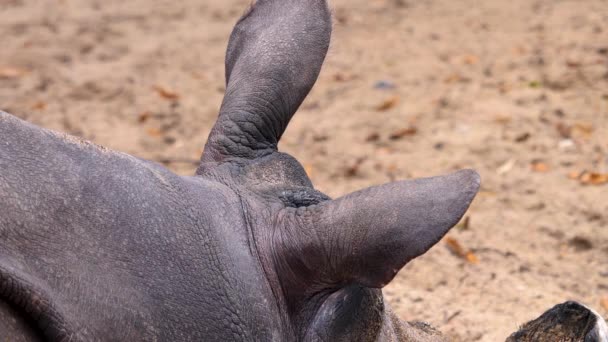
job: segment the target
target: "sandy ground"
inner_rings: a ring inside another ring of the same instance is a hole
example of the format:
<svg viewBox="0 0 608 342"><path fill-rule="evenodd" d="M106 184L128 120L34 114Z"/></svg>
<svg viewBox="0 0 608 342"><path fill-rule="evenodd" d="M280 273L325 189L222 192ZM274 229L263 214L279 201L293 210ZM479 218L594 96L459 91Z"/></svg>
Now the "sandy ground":
<svg viewBox="0 0 608 342"><path fill-rule="evenodd" d="M500 341L524 322L559 302L575 298L608 315L608 185L586 185L581 183L601 180L601 176L572 179L574 171L608 172L608 0L559 1L555 0L420 1L400 0L333 0L335 27L331 49L319 81L285 135L280 147L303 162L317 187L333 196L392 180L441 174L460 168L476 168L483 177L482 189L467 215L468 219L447 235L469 253L469 261L455 253L446 239L404 269L385 291L396 311L407 320L428 320L456 341ZM216 117L223 93L223 54L232 25L250 0L194 1L0 0L0 108L42 126L75 134L106 146L163 163L180 174L192 174L206 137Z"/></svg>

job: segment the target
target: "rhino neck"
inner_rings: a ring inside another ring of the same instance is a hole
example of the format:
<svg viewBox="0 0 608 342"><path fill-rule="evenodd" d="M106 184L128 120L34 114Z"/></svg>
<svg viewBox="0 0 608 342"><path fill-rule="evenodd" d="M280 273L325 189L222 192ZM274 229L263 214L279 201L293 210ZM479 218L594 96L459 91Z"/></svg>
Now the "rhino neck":
<svg viewBox="0 0 608 342"><path fill-rule="evenodd" d="M318 294L316 300L307 301L314 307L304 307L297 315L297 320L308 323L300 326L300 330L306 341L352 341L356 340L367 341L376 341L381 334L382 320L384 313L384 304L382 295L380 290L367 288L352 284L333 292Z"/></svg>
<svg viewBox="0 0 608 342"><path fill-rule="evenodd" d="M384 301L381 290L362 287L357 285L350 285L326 296L321 304L305 321L310 322L304 333L304 340L309 341L394 341L443 342L447 341L442 335L430 325L422 322L406 322L401 320Z"/></svg>
<svg viewBox="0 0 608 342"><path fill-rule="evenodd" d="M8 197L0 196L0 207L17 208L0 218L0 301L25 314L25 320L33 323L47 339L56 340L68 335L73 340L216 340L247 341L257 340L280 341L290 340L290 333L277 323L280 319L270 289L249 249L238 197L223 186L196 177L188 178L177 177L151 164L144 167L133 158L119 158L108 155L113 164L105 160L94 161L84 172L90 173L108 164L121 171L105 173L84 182L76 173L58 193L46 189L57 182L44 183L35 189L21 189L0 180L0 188L15 195ZM29 201L33 193L62 200L45 200L46 211L24 210L37 204ZM27 164L17 162L2 174L15 175L32 173ZM44 163L30 163L34 168Z"/></svg>

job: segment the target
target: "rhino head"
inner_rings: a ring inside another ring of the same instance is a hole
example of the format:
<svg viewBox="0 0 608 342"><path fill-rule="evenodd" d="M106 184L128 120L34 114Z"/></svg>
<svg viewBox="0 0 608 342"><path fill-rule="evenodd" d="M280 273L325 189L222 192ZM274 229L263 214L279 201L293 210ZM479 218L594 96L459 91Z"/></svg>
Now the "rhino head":
<svg viewBox="0 0 608 342"><path fill-rule="evenodd" d="M197 174L222 182L239 194L250 233L251 242L274 295L285 324L291 326L299 340L374 340L397 335L387 334L388 316L385 311L381 290L407 262L424 253L442 238L460 219L477 193L480 181L477 172L466 170L440 177L391 183L362 190L334 200L315 189L300 163L287 154L278 152L277 144L289 121L316 81L329 46L331 33L331 16L325 0L286 1L270 0L257 2L238 22L230 38L226 58L226 93L217 122L210 135Z"/></svg>
<svg viewBox="0 0 608 342"><path fill-rule="evenodd" d="M432 247L460 220L479 189L479 174L468 169L440 177L395 182L366 189L333 200L315 189L303 168L294 158L277 150L278 142L292 117L316 81L330 43L331 15L325 0L258 0L237 23L229 41L226 59L226 92L218 119L211 132L195 177L179 177L161 166L39 128L0 111L0 331L14 340L97 340L320 341L439 340L439 335L427 325L401 322L386 307L381 290L403 266Z"/></svg>

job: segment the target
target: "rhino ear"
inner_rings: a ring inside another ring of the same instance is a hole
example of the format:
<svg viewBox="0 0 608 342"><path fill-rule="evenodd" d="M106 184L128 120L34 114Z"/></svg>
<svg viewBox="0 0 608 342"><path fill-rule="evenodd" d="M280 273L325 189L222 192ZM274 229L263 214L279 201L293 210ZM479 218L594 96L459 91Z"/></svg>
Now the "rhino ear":
<svg viewBox="0 0 608 342"><path fill-rule="evenodd" d="M331 282L355 282L367 287L380 288L387 284L406 263L424 253L440 240L461 218L477 193L480 183L479 175L473 170L465 170L444 176L391 183L359 191L338 199L318 205L314 215L315 242L323 246L320 250L324 251L325 263L330 269L317 265L326 274L332 277Z"/></svg>
<svg viewBox="0 0 608 342"><path fill-rule="evenodd" d="M278 142L289 121L316 81L329 46L331 31L331 15L325 0L258 0L236 25L230 38L225 61L227 89L217 122L211 132L201 162L221 162L228 159L241 158L252 159L276 151Z"/></svg>

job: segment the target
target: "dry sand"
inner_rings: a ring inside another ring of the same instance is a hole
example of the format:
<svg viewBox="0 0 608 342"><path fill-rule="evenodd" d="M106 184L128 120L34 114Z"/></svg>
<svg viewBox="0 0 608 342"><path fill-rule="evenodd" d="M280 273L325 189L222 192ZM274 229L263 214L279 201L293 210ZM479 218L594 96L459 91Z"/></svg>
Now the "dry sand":
<svg viewBox="0 0 608 342"><path fill-rule="evenodd" d="M456 341L500 341L524 322L559 302L575 298L608 315L608 185L583 185L567 175L574 171L608 172L608 0L559 1L555 0L420 1L402 0L333 0L335 27L331 49L319 81L284 136L280 147L303 162L317 187L332 196L396 179L435 175L462 168L476 168L483 177L482 189L467 215L469 224L456 228L448 235L479 260L474 264L451 252L445 240L406 267L384 291L399 314L407 320L427 320ZM223 57L229 31L250 0L183 0L179 1L121 0L0 0L0 108L42 126L78 135L114 149L162 162L180 174L192 174L206 137L216 117L223 92Z"/></svg>

